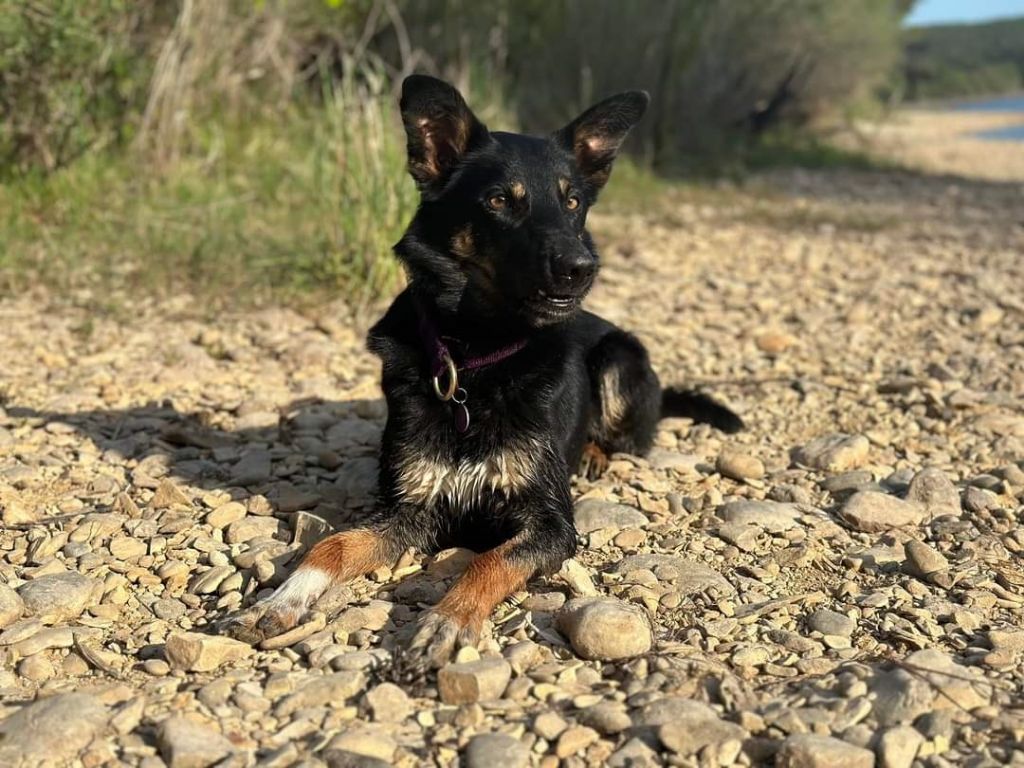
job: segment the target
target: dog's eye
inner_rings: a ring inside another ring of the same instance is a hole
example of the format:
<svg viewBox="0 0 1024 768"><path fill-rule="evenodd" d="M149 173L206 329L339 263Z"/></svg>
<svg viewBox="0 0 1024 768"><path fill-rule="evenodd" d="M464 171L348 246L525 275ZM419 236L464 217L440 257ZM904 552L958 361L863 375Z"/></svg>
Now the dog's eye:
<svg viewBox="0 0 1024 768"><path fill-rule="evenodd" d="M575 210L580 206L580 201L578 197L574 195L570 195L566 200L566 206L568 210Z"/></svg>
<svg viewBox="0 0 1024 768"><path fill-rule="evenodd" d="M508 203L508 199L506 195L502 194L494 194L489 197L487 201L487 206L493 210L501 210L507 207Z"/></svg>

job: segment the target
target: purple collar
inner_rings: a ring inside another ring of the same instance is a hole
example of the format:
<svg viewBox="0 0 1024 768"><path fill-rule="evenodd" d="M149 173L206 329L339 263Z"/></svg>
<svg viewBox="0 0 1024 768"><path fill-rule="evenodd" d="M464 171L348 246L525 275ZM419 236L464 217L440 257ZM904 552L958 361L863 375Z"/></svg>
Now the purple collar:
<svg viewBox="0 0 1024 768"><path fill-rule="evenodd" d="M465 404L467 397L466 390L459 386L458 372L482 368L502 361L514 355L527 345L527 341L522 339L485 355L464 357L457 364L445 339L456 341L450 337L441 336L430 312L423 302L413 296L418 318L418 329L428 357L434 392L441 401L452 402L456 430L460 433L467 431L469 424L469 412Z"/></svg>

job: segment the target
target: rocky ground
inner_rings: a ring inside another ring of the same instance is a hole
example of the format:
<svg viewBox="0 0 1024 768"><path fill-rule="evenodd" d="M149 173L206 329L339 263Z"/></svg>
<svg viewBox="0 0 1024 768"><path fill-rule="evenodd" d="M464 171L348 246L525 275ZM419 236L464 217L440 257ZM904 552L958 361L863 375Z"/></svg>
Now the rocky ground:
<svg viewBox="0 0 1024 768"><path fill-rule="evenodd" d="M0 301L0 579L0 765L265 766L687 766L774 765L796 768L1024 765L1024 246L1024 187L1019 181L831 171L775 173L721 194L670 193L647 213L605 213L593 221L608 263L591 306L641 335L665 381L701 384L740 410L750 429L732 438L682 420L664 421L650 457L617 456L601 480L576 482L581 553L557 576L540 579L497 613L489 637L428 680L402 680L389 663L423 608L436 600L467 559L458 551L427 561L412 553L335 595L296 630L257 649L208 633L213 622L281 581L308 543L358 517L370 502L383 413L375 361L361 349L361 329L337 306L305 315L278 308L206 319L195 302L137 303L115 317L96 317L64 303L24 297Z"/></svg>

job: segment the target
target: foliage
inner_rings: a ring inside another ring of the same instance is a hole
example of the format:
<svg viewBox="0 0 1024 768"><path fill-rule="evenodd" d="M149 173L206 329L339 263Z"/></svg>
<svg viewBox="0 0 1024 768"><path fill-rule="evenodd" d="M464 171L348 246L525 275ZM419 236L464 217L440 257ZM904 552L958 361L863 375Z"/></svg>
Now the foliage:
<svg viewBox="0 0 1024 768"><path fill-rule="evenodd" d="M410 0L402 6L413 46L430 50L437 68L463 79L504 83L525 128L550 131L554 117L565 120L600 96L630 88L646 88L655 94L651 111L639 128L633 148L661 167L735 152L744 143L778 127L806 125L836 114L886 78L899 53L899 23L907 3L896 0L765 0L756 3L701 0L619 2L615 0L508 0L470 9L469 3L450 0Z"/></svg>
<svg viewBox="0 0 1024 768"><path fill-rule="evenodd" d="M1012 92L1024 89L1024 18L975 25L952 25L914 28L905 31L903 63L901 69L902 86L908 99L947 98Z"/></svg>
<svg viewBox="0 0 1024 768"><path fill-rule="evenodd" d="M89 154L69 168L53 174L28 174L0 188L0 293L22 290L39 283L116 302L118 295L194 292L212 307L253 303L270 297L291 300L302 294L342 294L356 307L394 288L399 276L397 263L386 255L417 204L414 188L404 171L404 146L389 94L382 93L380 77L376 83L339 82L316 111L292 107L272 121L225 120L196 132L194 152L158 174L141 173L133 154Z"/></svg>
<svg viewBox="0 0 1024 768"><path fill-rule="evenodd" d="M23 169L34 166L50 170L66 165L84 153L125 137L134 124L125 116L144 100L149 68L145 56L141 55L142 42L140 28L145 20L153 30L159 26L159 20L146 3L127 0L97 0L85 4L74 0L0 0L0 169Z"/></svg>
<svg viewBox="0 0 1024 768"><path fill-rule="evenodd" d="M629 88L648 88L656 98L632 145L638 166L737 168L736 157L756 157L780 133L805 133L871 88L892 61L905 0L634 0L495 0L487 4L454 0L0 0L0 291L22 289L34 281L106 295L145 288L147 292L196 291L216 304L320 290L339 292L358 304L394 290L400 272L388 252L417 201L404 167L404 138L393 107L400 78L411 71L438 72L459 84L485 122L549 131L602 95ZM662 188L639 170L631 176L636 189Z"/></svg>

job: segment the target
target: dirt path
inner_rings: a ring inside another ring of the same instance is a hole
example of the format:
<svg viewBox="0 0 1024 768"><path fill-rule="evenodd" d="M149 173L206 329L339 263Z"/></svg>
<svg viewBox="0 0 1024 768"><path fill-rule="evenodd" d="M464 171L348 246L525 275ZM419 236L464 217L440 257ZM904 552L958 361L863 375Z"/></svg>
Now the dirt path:
<svg viewBox="0 0 1024 768"><path fill-rule="evenodd" d="M703 200L681 191L651 214L603 214L593 222L608 263L590 306L643 336L665 380L701 383L743 412L750 429L733 439L681 420L664 422L650 460L620 457L600 482L579 484L580 567L532 584L529 596L501 609L492 636L434 681L390 683L390 654L464 561L460 552L430 563L413 556L350 587L281 649L257 650L201 633L216 619L283 577L301 546L358 515L370 501L383 414L375 364L337 306L311 319L279 308L202 322L190 302L137 305L123 323L27 298L0 301L0 509L0 660L0 765L64 760L88 766L323 765L470 765L701 765L883 766L1003 765L1024 760L1024 243L1024 177L985 179L831 171L777 173ZM595 593L608 602L598 606L566 601ZM602 662L580 657L639 653L636 657Z"/></svg>

